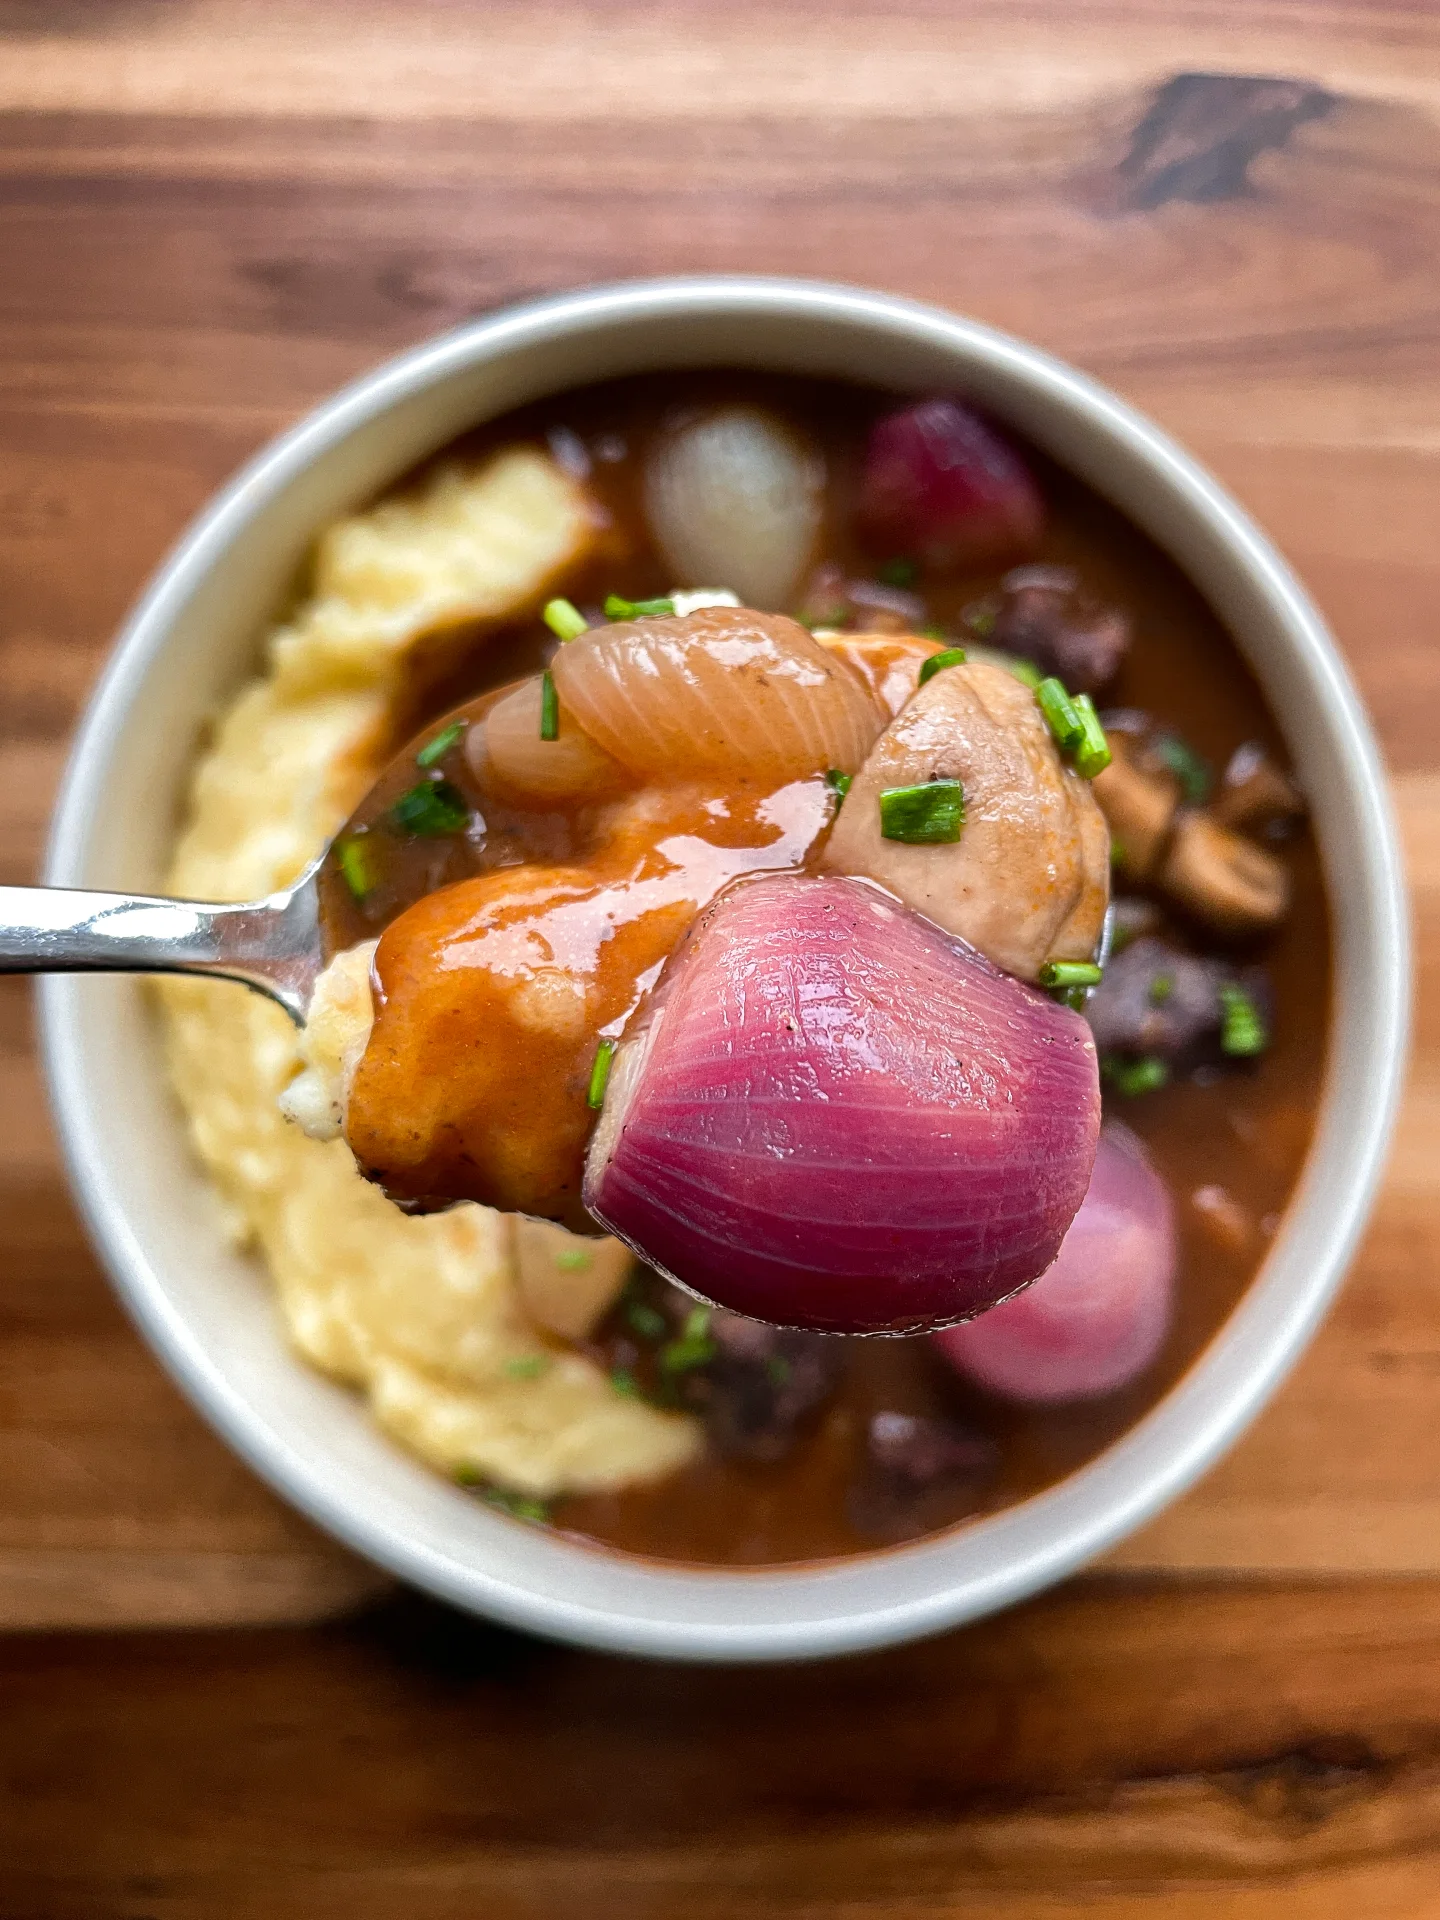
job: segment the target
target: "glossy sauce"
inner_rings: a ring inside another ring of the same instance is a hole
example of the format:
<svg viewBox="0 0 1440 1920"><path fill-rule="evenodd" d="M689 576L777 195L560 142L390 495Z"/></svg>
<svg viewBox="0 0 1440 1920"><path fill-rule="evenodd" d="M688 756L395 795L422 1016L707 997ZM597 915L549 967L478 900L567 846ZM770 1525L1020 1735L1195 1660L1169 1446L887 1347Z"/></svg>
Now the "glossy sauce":
<svg viewBox="0 0 1440 1920"><path fill-rule="evenodd" d="M1265 963L1275 994L1272 1045L1258 1061L1208 1070L1141 1098L1106 1097L1107 1108L1139 1134L1174 1196L1182 1243L1176 1319L1162 1358L1141 1381L1102 1400L1054 1409L1017 1409L963 1384L922 1341L847 1341L840 1389L785 1460L760 1465L710 1457L664 1483L557 1504L553 1524L611 1547L660 1559L744 1566L852 1555L1007 1505L1063 1477L1114 1441L1186 1370L1238 1300L1275 1233L1308 1149L1323 1078L1330 1003L1329 923L1316 846L1303 825L1281 851L1291 877L1292 909L1277 933L1250 947L1225 946L1166 911L1162 930L1182 945ZM805 865L828 824L829 797L818 779L768 793L671 788L642 821L630 795L589 810L521 809L475 787L458 745L438 766L484 817L483 835L413 840L389 834L384 811L416 776L412 753L454 708L543 665L555 646L537 620L498 632L475 632L417 667L405 727L418 733L358 823L385 844L375 887L357 902L331 865L321 888L332 949L375 936L409 900L456 880L468 884L429 906L403 951L382 941L377 970L382 992L445 949L492 942L501 964L458 970L454 1012L423 1031L388 1031L384 1003L352 1103L352 1143L385 1159L391 1190L422 1202L447 1153L466 1152L464 1139L415 1143L410 1172L397 1182L396 1142L383 1140L387 1072L456 1073L460 1035L499 1013L530 1092L521 1104L498 1112L484 1058L465 1064L475 1121L521 1143L561 1142L554 1155L517 1151L514 1189L494 1195L497 1206L536 1204L539 1191L573 1193L590 1116L583 1102L599 1031L619 1029L693 908L741 864ZM565 458L589 460L589 482L611 517L604 550L559 589L583 607L613 590L638 599L673 586L648 543L639 509L639 457L661 421L707 400L741 398L775 406L819 440L831 472L824 556L862 579L876 570L847 533L864 430L891 397L823 383L689 373L616 382L517 413L448 449L447 457L547 435ZM1030 455L1051 509L1040 558L1077 568L1088 590L1132 615L1136 638L1103 704L1141 708L1177 731L1218 770L1241 743L1258 742L1283 763L1281 735L1227 633L1177 568L1116 511L1036 453ZM900 1523L868 1501L862 1444L870 1415L886 1410L957 1414L999 1442L999 1472L984 1495L941 1496ZM580 951L588 1001L583 1027L551 1017L528 1029L494 998L531 990L558 954ZM651 1352L619 1310L591 1347L599 1359L664 1397ZM995 572L924 585L925 617L964 641L963 611L997 586ZM535 867L583 869L582 877L534 879ZM466 708L473 721L495 695Z"/></svg>

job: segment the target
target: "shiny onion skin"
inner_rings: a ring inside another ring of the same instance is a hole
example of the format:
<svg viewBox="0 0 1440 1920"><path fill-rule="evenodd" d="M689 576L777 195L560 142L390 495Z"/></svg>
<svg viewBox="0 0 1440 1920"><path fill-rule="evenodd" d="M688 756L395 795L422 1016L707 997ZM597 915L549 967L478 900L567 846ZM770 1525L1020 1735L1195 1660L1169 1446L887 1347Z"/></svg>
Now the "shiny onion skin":
<svg viewBox="0 0 1440 1920"><path fill-rule="evenodd" d="M1178 1253L1172 1202L1165 1185L1150 1164L1138 1139L1125 1126L1109 1121L1102 1131L1089 1189L1052 1266L1025 1292L969 1323L935 1335L937 1347L962 1374L1000 1396L1022 1403L1053 1404L1103 1396L1131 1383L1155 1361L1170 1327Z"/></svg>
<svg viewBox="0 0 1440 1920"><path fill-rule="evenodd" d="M979 413L951 398L937 396L882 417L872 429L864 461L859 512L862 526L874 548L910 556L937 570L993 564L1026 557L1036 549L1046 515L1038 487L1021 455Z"/></svg>
<svg viewBox="0 0 1440 1920"><path fill-rule="evenodd" d="M1101 1119L1097 1062L1081 1017L995 969L979 955L863 880L787 875L737 883L708 909L668 967L644 1027L622 1043L587 1161L584 1202L603 1225L692 1292L758 1320L844 1333L911 1333L952 1324L1004 1299L1050 1265L1087 1188Z"/></svg>
<svg viewBox="0 0 1440 1920"><path fill-rule="evenodd" d="M635 774L653 779L686 779L701 773L740 775L777 784L829 769L857 772L888 717L858 673L815 641L800 624L781 615L718 606L683 616L643 618L592 630L558 649L551 668L561 708L603 751Z"/></svg>

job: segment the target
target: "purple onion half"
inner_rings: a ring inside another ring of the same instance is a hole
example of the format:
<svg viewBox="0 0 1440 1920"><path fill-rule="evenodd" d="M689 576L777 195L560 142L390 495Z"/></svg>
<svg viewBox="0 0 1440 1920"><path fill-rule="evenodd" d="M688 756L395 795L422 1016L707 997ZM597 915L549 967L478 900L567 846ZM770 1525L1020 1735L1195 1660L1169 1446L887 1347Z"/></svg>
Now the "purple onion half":
<svg viewBox="0 0 1440 1920"><path fill-rule="evenodd" d="M1100 1128L1096 1054L1085 1022L862 880L784 875L739 883L715 901L669 966L646 1025L621 1045L586 1165L585 1204L605 1227L694 1293L756 1319L845 1333L913 1332L952 1324L1003 1299L1049 1267L1086 1191Z"/></svg>
<svg viewBox="0 0 1440 1920"><path fill-rule="evenodd" d="M1103 1128L1088 1193L1065 1237L1054 1265L1022 1294L972 1322L937 1334L935 1343L957 1369L986 1388L1014 1401L1043 1404L1098 1397L1125 1386L1153 1364L1169 1331L1177 1256L1176 1230L1170 1194L1133 1133L1113 1121Z"/></svg>

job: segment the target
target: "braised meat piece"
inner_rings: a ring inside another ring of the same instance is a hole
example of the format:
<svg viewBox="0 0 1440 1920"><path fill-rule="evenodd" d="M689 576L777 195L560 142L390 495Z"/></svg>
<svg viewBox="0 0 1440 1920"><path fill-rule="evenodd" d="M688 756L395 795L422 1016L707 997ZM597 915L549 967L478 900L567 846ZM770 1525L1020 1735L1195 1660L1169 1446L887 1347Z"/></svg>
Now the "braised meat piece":
<svg viewBox="0 0 1440 1920"><path fill-rule="evenodd" d="M896 1541L952 1523L977 1509L999 1470L999 1450L993 1438L950 1418L884 1411L872 1415L865 1435L864 1460L847 1505L857 1530L877 1540Z"/></svg>
<svg viewBox="0 0 1440 1920"><path fill-rule="evenodd" d="M1253 1008L1263 1028L1269 1025L1271 999L1266 978L1261 968L1236 969L1219 960L1187 954L1164 940L1144 935L1114 954L1085 1008L1099 1054L1155 1058L1178 1070L1218 1061L1226 1052L1227 999L1239 994Z"/></svg>
<svg viewBox="0 0 1440 1920"><path fill-rule="evenodd" d="M715 1310L706 1329L714 1353L704 1365L686 1372L681 1390L683 1403L703 1417L712 1447L724 1457L773 1462L786 1456L802 1429L839 1384L846 1349L840 1338L763 1324L725 1310Z"/></svg>
<svg viewBox="0 0 1440 1920"><path fill-rule="evenodd" d="M1032 661L1043 674L1058 676L1072 692L1096 692L1112 680L1131 642L1131 624L1123 611L1097 603L1081 590L1078 577L1070 568L1031 565L1011 571L1002 582L1002 594L993 629L987 637L991 645Z"/></svg>

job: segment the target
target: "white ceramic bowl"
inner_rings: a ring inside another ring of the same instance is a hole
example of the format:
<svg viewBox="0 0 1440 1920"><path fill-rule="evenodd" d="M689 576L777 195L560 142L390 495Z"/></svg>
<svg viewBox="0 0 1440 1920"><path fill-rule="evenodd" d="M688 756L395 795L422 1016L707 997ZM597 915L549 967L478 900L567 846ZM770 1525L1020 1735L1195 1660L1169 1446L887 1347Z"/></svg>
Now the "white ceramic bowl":
<svg viewBox="0 0 1440 1920"><path fill-rule="evenodd" d="M1311 1334L1350 1258L1377 1181L1401 1081L1408 1010L1408 932L1400 862L1380 763L1360 705L1319 617L1277 554L1217 484L1171 441L1103 389L1023 343L943 312L853 288L795 281L716 278L619 285L562 296L483 319L400 357L338 395L253 460L179 543L128 622L75 743L55 822L46 878L53 885L153 889L162 873L199 721L254 665L265 624L315 533L462 429L541 395L632 370L716 363L855 378L911 390L961 389L1016 426L1123 509L1177 559L1237 637L1279 716L1313 806L1334 915L1336 1001L1324 1105L1304 1177L1261 1273L1216 1339L1163 1401L1102 1456L1051 1490L951 1535L841 1563L792 1570L688 1571L629 1560L507 1521L411 1460L372 1426L359 1400L310 1371L285 1347L264 1275L226 1246L212 1194L189 1154L143 997L133 980L49 979L42 984L44 1042L53 1099L74 1185L94 1237L135 1320L197 1408L277 1491L361 1554L456 1605L549 1635L631 1653L730 1660L814 1656L897 1641L976 1617L1058 1579L1144 1521L1196 1477L1252 1418Z"/></svg>

